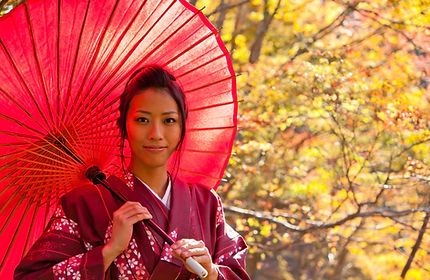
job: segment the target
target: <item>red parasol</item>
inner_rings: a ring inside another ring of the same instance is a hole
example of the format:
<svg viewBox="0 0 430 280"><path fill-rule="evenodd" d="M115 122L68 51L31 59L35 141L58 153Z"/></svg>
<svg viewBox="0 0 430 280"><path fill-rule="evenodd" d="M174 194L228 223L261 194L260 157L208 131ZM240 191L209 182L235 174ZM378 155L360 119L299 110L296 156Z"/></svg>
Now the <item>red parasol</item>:
<svg viewBox="0 0 430 280"><path fill-rule="evenodd" d="M178 177L191 182L198 182L210 188L216 188L227 164L236 130L237 103L234 73L229 55L215 29L201 12L183 0L157 0L143 1L121 0L28 0L0 19L0 135L0 278L10 278L16 265L43 230L60 196L86 181L84 174L90 166L97 165L104 171L113 171L121 165L119 157L119 132L116 127L118 99L130 74L145 64L159 64L170 70L184 89L190 110Z"/></svg>

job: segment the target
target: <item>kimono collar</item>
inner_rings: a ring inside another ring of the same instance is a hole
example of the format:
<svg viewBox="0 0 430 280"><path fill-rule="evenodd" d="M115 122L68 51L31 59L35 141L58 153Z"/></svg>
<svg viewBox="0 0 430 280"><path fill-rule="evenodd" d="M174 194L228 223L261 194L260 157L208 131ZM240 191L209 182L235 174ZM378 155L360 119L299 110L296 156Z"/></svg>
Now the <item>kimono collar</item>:
<svg viewBox="0 0 430 280"><path fill-rule="evenodd" d="M170 210L171 192L171 182L170 175L168 175L168 178L167 187L163 197L162 198L154 191L142 180L138 177L136 176L137 179L147 188L153 193L156 198L157 198ZM131 182L132 184L134 183L132 182Z"/></svg>

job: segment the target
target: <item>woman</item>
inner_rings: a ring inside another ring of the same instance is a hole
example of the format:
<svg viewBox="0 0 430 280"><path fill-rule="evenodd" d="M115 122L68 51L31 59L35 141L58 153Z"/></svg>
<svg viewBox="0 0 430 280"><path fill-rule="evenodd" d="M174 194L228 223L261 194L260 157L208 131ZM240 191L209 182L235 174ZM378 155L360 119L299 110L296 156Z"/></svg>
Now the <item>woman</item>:
<svg viewBox="0 0 430 280"><path fill-rule="evenodd" d="M129 169L108 178L109 184L128 198L126 204L101 185L90 185L77 188L62 197L57 210L51 219L45 232L34 245L15 271L15 279L196 279L197 277L183 260L191 256L208 271L207 279L250 279L245 271L245 257L247 249L243 239L225 223L220 199L213 191L203 187L185 183L168 173L167 162L174 152L180 149L185 135L185 125L187 112L184 95L173 76L161 67L152 64L139 70L131 76L121 97L118 124L121 132L122 144L127 140L131 149L131 160ZM170 235L175 243L171 246L142 222L145 219L151 219ZM174 162L178 166L179 157L175 157Z"/></svg>

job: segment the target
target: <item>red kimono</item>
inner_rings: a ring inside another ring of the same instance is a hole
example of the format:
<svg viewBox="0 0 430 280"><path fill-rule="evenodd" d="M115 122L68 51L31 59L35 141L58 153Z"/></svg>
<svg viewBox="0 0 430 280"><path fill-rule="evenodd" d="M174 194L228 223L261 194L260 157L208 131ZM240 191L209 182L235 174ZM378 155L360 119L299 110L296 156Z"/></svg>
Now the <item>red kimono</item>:
<svg viewBox="0 0 430 280"><path fill-rule="evenodd" d="M33 246L15 270L15 279L165 279L197 279L196 275L188 272L180 260L173 257L171 247L142 222L135 224L132 238L127 249L119 255L104 274L102 248L111 237L113 212L124 203L103 186L88 185L73 190L61 198L57 211L51 219L45 232ZM188 238L203 240L219 270L219 279L250 279L245 270L245 259L247 248L242 237L225 223L220 199L214 191L195 185L186 184L177 179L172 186L170 210L145 186L135 177L123 180L111 175L108 180L111 185L119 188L129 200L138 201L151 212L154 221L171 236L173 240Z"/></svg>

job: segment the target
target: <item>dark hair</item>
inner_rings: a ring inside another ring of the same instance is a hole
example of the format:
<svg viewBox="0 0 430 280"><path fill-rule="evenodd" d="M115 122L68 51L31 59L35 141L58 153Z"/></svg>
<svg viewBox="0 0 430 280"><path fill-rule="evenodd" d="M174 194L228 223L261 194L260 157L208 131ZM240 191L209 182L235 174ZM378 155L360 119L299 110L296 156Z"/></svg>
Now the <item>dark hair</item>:
<svg viewBox="0 0 430 280"><path fill-rule="evenodd" d="M166 89L168 93L174 100L177 105L179 110L181 129L180 139L176 150L180 152L185 135L185 127L188 111L185 100L185 96L182 89L176 81L175 77L165 69L158 65L148 65L139 69L132 74L127 82L124 90L120 97L120 103L119 107L120 115L117 121L117 125L121 134L121 156L123 164L124 162L124 158L123 151L125 138L127 137L126 124L126 118L131 100L142 91L149 88L162 89ZM174 163L174 167L176 170L179 165L179 154L178 152Z"/></svg>

